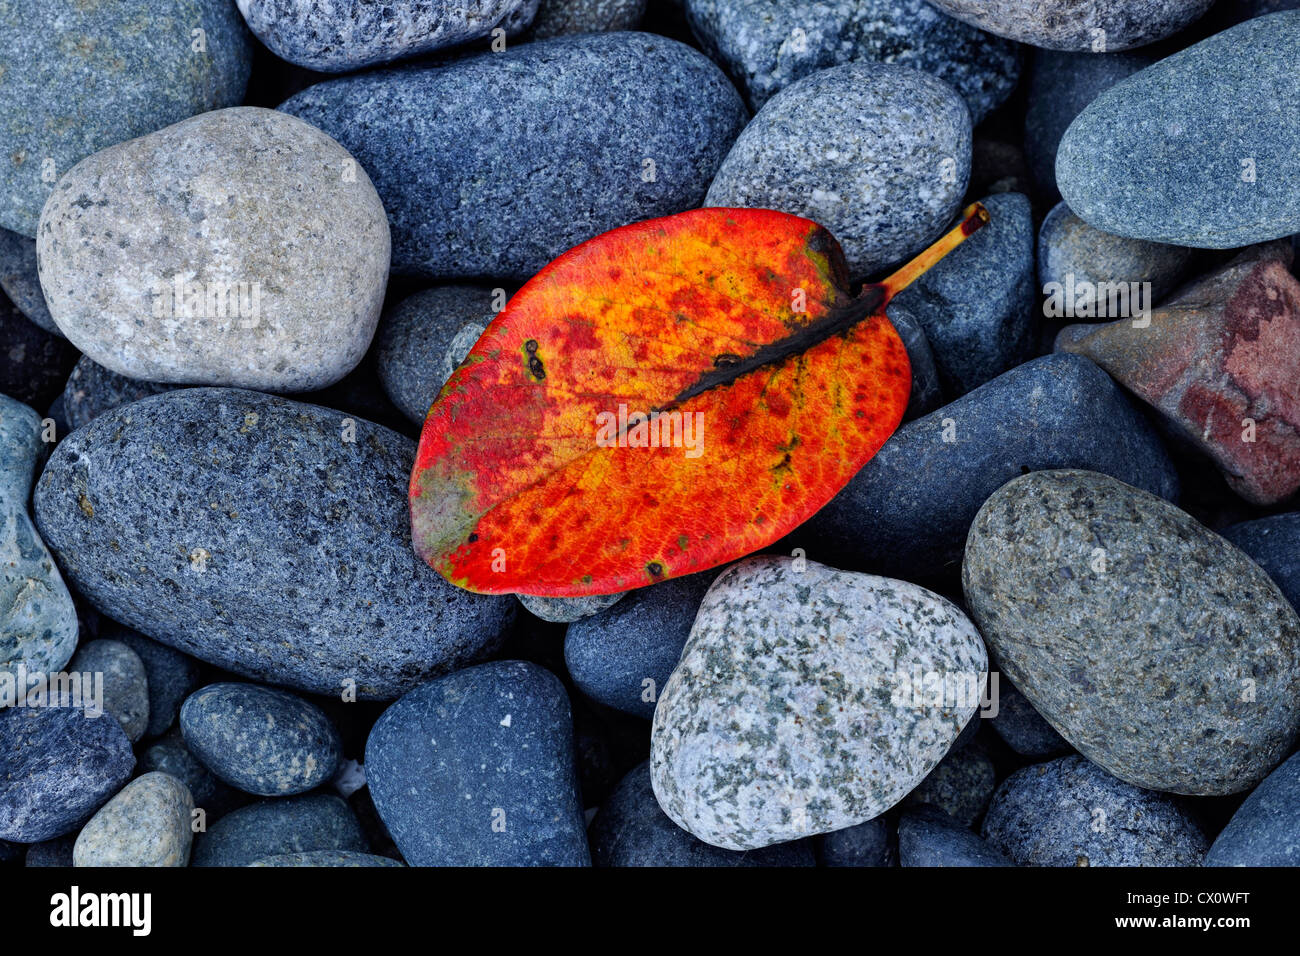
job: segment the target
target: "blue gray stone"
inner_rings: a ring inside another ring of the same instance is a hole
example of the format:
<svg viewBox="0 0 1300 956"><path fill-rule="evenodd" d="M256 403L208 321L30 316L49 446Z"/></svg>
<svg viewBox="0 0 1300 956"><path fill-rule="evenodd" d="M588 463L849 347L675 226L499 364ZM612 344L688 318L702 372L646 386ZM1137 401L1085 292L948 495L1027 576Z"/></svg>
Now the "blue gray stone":
<svg viewBox="0 0 1300 956"><path fill-rule="evenodd" d="M738 139L718 171L705 200L706 206L771 208L809 218L825 226L842 245L852 276L865 276L907 259L941 234L959 208L969 178L972 140L969 109L951 86L931 75L899 66L857 62L817 72L783 89L762 108Z"/></svg>
<svg viewBox="0 0 1300 956"><path fill-rule="evenodd" d="M135 631L109 621L100 631L100 637L123 643L136 653L143 665L146 674L148 693L148 722L144 734L144 738L155 738L167 732L175 722L182 702L199 684L199 666L197 661L180 651L149 639Z"/></svg>
<svg viewBox="0 0 1300 956"><path fill-rule="evenodd" d="M898 828L899 860L902 867L1006 867L1016 865L1002 853L961 823L953 819L937 807L926 805L908 810L900 818Z"/></svg>
<svg viewBox="0 0 1300 956"><path fill-rule="evenodd" d="M345 801L335 795L319 793L260 801L227 814L202 833L196 835L190 865L205 867L226 867L243 866L270 856L317 851L347 851L365 853L368 849L358 821Z"/></svg>
<svg viewBox="0 0 1300 956"><path fill-rule="evenodd" d="M835 498L794 535L807 546L809 556L850 568L863 568L904 578L931 578L957 571L968 528L983 501L1006 481L1032 470L1073 467L1108 473L1167 498L1176 498L1178 485L1175 469L1153 427L1108 376L1092 362L1068 355L1050 355L1031 360L928 415L901 427Z"/></svg>
<svg viewBox="0 0 1300 956"><path fill-rule="evenodd" d="M1020 70L1018 45L985 33L939 12L923 0L733 0L685 0L684 9L688 23L706 51L719 60L740 85L753 108L758 109L779 90L812 73L849 62L866 61L895 64L933 74L951 84L966 101L976 125L1005 100L1016 86Z"/></svg>
<svg viewBox="0 0 1300 956"><path fill-rule="evenodd" d="M353 851L337 850L319 850L296 853L287 853L270 856L245 864L254 867L403 867L402 862L387 857Z"/></svg>
<svg viewBox="0 0 1300 956"><path fill-rule="evenodd" d="M0 676L16 683L19 664L28 672L58 672L73 655L78 637L78 620L73 600L52 557L37 532L28 513L28 503L37 464L44 457L46 446L42 439L43 426L40 416L28 406L0 394ZM26 689L14 687L17 693Z"/></svg>
<svg viewBox="0 0 1300 956"><path fill-rule="evenodd" d="M912 382L909 402L904 414L903 421L910 421L932 411L944 403L943 391L933 353L923 328L916 316L905 307L894 301L887 308L887 316L899 334L907 351L911 370Z"/></svg>
<svg viewBox="0 0 1300 956"><path fill-rule="evenodd" d="M574 762L573 727L565 688L550 672L525 661L501 661L464 669L420 686L389 707L373 726L366 747L365 764L369 788L378 812L406 861L413 866L455 865L466 866L587 866L590 862Z"/></svg>
<svg viewBox="0 0 1300 956"><path fill-rule="evenodd" d="M1210 866L1262 866L1293 867L1300 866L1300 754L1296 754L1276 769L1249 795L1211 846L1204 863Z"/></svg>
<svg viewBox="0 0 1300 956"><path fill-rule="evenodd" d="M390 0L382 5L365 0L237 0L239 9L252 32L279 58L315 72L344 72L486 38L499 28L513 35L530 23L538 7L538 0L477 0L472 5L460 0Z"/></svg>
<svg viewBox="0 0 1300 956"><path fill-rule="evenodd" d="M96 363L84 354L72 370L62 393L63 413L70 430L81 427L98 415L121 405L170 390L176 386L147 382L120 375Z"/></svg>
<svg viewBox="0 0 1300 956"><path fill-rule="evenodd" d="M701 602L717 572L704 572L670 580L630 592L622 602L600 613L568 624L564 645L565 665L576 686L586 695L604 705L650 720L653 715L658 698L680 657Z"/></svg>
<svg viewBox="0 0 1300 956"><path fill-rule="evenodd" d="M926 272L896 298L897 305L913 314L924 329L946 394L956 398L1031 358L1035 352L1040 317L1035 287L1034 251L1035 233L1029 198L1019 193L1003 193L982 198L991 221Z"/></svg>
<svg viewBox="0 0 1300 956"><path fill-rule="evenodd" d="M892 867L897 861L896 833L886 816L879 816L869 821L825 834L817 839L819 864L824 867Z"/></svg>
<svg viewBox="0 0 1300 956"><path fill-rule="evenodd" d="M517 595L519 602L529 613L543 620L553 623L569 623L593 616L619 602L626 596L627 591L613 594L591 595L575 598L541 597L521 594Z"/></svg>
<svg viewBox="0 0 1300 956"><path fill-rule="evenodd" d="M602 805L592 822L589 834L593 864L602 867L808 867L816 865L810 840L799 840L748 851L727 850L702 842L675 824L661 809L653 792L648 763L642 763L627 774Z"/></svg>
<svg viewBox="0 0 1300 956"><path fill-rule="evenodd" d="M1225 539L1243 551L1262 568L1277 585L1293 606L1300 610L1300 513L1292 512L1234 524L1219 532Z"/></svg>
<svg viewBox="0 0 1300 956"><path fill-rule="evenodd" d="M186 699L180 711L180 725L187 749L221 780L245 792L261 796L285 796L308 792L332 778L342 757L342 741L336 728L321 709L300 697L278 689L249 684L228 682L206 685Z"/></svg>
<svg viewBox="0 0 1300 956"><path fill-rule="evenodd" d="M648 0L541 0L531 26L531 34L536 40L571 34L603 31L634 30L639 26Z"/></svg>
<svg viewBox="0 0 1300 956"><path fill-rule="evenodd" d="M1187 48L1121 82L1094 100L1073 122L1061 141L1056 162L1057 185L1072 211L1095 228L1120 236L1195 247L1236 248L1300 232L1300 157L1294 148L1300 125L1291 106L1300 96L1300 78L1292 66L1300 56L1300 11L1287 11L1247 21Z"/></svg>
<svg viewBox="0 0 1300 956"><path fill-rule="evenodd" d="M25 316L46 331L61 337L62 333L49 313L40 284L38 272L35 240L6 229L0 229L0 289Z"/></svg>
<svg viewBox="0 0 1300 956"><path fill-rule="evenodd" d="M111 3L50 4L44 0L13 0L0 9L0 127L6 131L6 144L0 162L0 227L34 238L41 210L54 182L82 158L117 143L137 137L199 113L239 104L243 98L251 65L252 44L233 4L227 0L121 0Z"/></svg>
<svg viewBox="0 0 1300 956"><path fill-rule="evenodd" d="M149 722L149 695L146 670L140 657L126 644L115 640L98 639L81 643L68 664L68 670L74 673L95 675L97 681L102 678L103 706L105 713L118 721L132 743L138 742L144 735Z"/></svg>
<svg viewBox="0 0 1300 956"><path fill-rule="evenodd" d="M1201 866L1209 842L1189 812L1171 796L1136 787L1117 779L1077 754L1021 769L1005 780L995 793L981 830L985 840L1019 865L1068 867L1081 866Z"/></svg>
<svg viewBox="0 0 1300 956"><path fill-rule="evenodd" d="M744 104L721 71L702 54L671 39L635 32L585 34L526 44L433 67L410 67L351 76L312 86L279 107L326 131L345 146L369 173L387 210L392 232L394 272L436 278L489 276L526 280L565 250L614 227L696 207L745 120Z"/></svg>
<svg viewBox="0 0 1300 956"><path fill-rule="evenodd" d="M173 391L114 409L70 434L56 449L38 484L34 507L38 525L78 591L107 616L187 653L257 680L333 695L354 689L359 699L392 699L429 676L462 665L494 648L516 609L513 598L476 596L449 584L419 560L410 544L406 496L415 444L394 431L329 410L250 391L206 388Z"/></svg>
<svg viewBox="0 0 1300 956"><path fill-rule="evenodd" d="M162 771L184 782L191 793L195 806L204 810L207 822L212 822L246 800L241 794L218 779L189 752L178 729L151 743L141 751L138 768L143 772Z"/></svg>
<svg viewBox="0 0 1300 956"><path fill-rule="evenodd" d="M48 840L74 831L127 782L135 763L129 740L116 720L103 714L70 707L15 707L0 710L0 839L26 843Z"/></svg>
<svg viewBox="0 0 1300 956"><path fill-rule="evenodd" d="M935 7L963 21L995 34L1035 46L1061 50L1098 52L1122 50L1147 44L1170 36L1193 22L1209 9L1214 0L1087 0L1086 4L1073 0L930 0Z"/></svg>

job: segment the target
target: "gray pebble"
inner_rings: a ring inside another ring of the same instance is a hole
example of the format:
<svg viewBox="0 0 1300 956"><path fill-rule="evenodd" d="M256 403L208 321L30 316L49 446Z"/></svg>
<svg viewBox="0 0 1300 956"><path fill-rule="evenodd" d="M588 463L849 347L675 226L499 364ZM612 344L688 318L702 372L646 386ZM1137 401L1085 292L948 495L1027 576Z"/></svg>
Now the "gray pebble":
<svg viewBox="0 0 1300 956"><path fill-rule="evenodd" d="M80 645L68 665L69 672L95 675L96 682L102 677L104 711L120 723L133 744L143 737L149 721L149 697L147 675L144 665L139 656L126 644L116 640L98 639Z"/></svg>
<svg viewBox="0 0 1300 956"><path fill-rule="evenodd" d="M316 851L349 851L365 853L368 849L358 821L345 801L336 796L327 794L308 794L262 801L229 813L196 837L192 855L192 866L241 867L269 856Z"/></svg>
<svg viewBox="0 0 1300 956"><path fill-rule="evenodd" d="M117 794L89 820L76 839L73 852L74 865L80 867L183 867L188 865L193 836L191 816L194 806L191 796L184 783L165 773L149 772L135 779Z"/></svg>
<svg viewBox="0 0 1300 956"><path fill-rule="evenodd" d="M1052 49L1097 53L1122 50L1147 44L1169 36L1196 20L1208 10L1215 0L1089 0L1082 4L1075 0L930 0L935 7L963 21L998 35L1036 46Z"/></svg>

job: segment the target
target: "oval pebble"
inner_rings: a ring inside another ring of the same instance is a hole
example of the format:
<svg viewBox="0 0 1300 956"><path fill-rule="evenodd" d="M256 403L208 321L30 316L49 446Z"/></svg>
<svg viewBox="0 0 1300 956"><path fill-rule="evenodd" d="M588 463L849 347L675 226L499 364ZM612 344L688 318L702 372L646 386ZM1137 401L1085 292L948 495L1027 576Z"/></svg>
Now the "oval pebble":
<svg viewBox="0 0 1300 956"><path fill-rule="evenodd" d="M93 675L97 685L102 681L103 710L120 723L133 744L143 737L149 721L149 695L146 669L139 656L126 644L115 640L97 639L80 645L68 665L69 672Z"/></svg>
<svg viewBox="0 0 1300 956"><path fill-rule="evenodd" d="M319 793L260 801L227 814L195 838L191 866L228 867L243 866L270 856L317 851L344 851L366 853L368 849L358 821L346 802L336 795Z"/></svg>
<svg viewBox="0 0 1300 956"><path fill-rule="evenodd" d="M148 722L144 732L144 738L155 738L167 732L176 721L182 701L197 687L199 680L199 664L193 658L175 649L151 640L132 630L110 622L100 630L101 638L117 641L129 647L140 659L145 671L148 696Z"/></svg>
<svg viewBox="0 0 1300 956"><path fill-rule="evenodd" d="M73 864L79 867L183 867L188 865L193 836L191 815L194 808L192 798L184 783L165 773L149 772L135 779L119 792L89 820L76 839L73 851Z"/></svg>
<svg viewBox="0 0 1300 956"><path fill-rule="evenodd" d="M1260 866L1291 867L1300 866L1300 753L1293 756L1276 769L1248 796L1210 848L1205 861L1208 866Z"/></svg>
<svg viewBox="0 0 1300 956"><path fill-rule="evenodd" d="M1075 0L929 0L941 11L994 34L1035 46L1058 50L1085 51L1094 54L1140 46L1168 37L1205 14L1215 0L1090 0L1082 4Z"/></svg>

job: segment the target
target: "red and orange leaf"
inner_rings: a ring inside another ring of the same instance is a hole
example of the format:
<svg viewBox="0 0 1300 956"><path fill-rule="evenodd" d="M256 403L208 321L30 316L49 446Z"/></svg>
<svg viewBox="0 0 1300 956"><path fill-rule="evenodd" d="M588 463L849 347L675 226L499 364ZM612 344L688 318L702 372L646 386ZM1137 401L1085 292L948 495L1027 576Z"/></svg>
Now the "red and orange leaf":
<svg viewBox="0 0 1300 956"><path fill-rule="evenodd" d="M897 428L908 400L911 380L906 350L882 311L890 296L988 218L982 207L910 267L852 299L839 244L824 228L806 219L765 209L702 209L619 228L580 245L549 264L511 299L444 387L425 420L410 487L413 542L419 554L449 581L475 592L570 596L618 592L716 566L777 541L829 501ZM636 427L637 413L651 417L647 426ZM631 447L647 437L659 446Z"/></svg>

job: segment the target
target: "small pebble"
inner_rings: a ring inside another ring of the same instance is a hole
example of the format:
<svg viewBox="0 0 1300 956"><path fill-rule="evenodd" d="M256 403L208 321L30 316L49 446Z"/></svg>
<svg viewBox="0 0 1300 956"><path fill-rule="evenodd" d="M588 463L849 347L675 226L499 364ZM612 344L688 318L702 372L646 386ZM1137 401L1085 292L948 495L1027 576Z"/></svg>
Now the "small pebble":
<svg viewBox="0 0 1300 956"><path fill-rule="evenodd" d="M149 772L132 781L93 816L76 838L73 853L74 865L80 867L183 867L188 865L192 841L191 816L194 806L190 793L182 782L165 773Z"/></svg>

